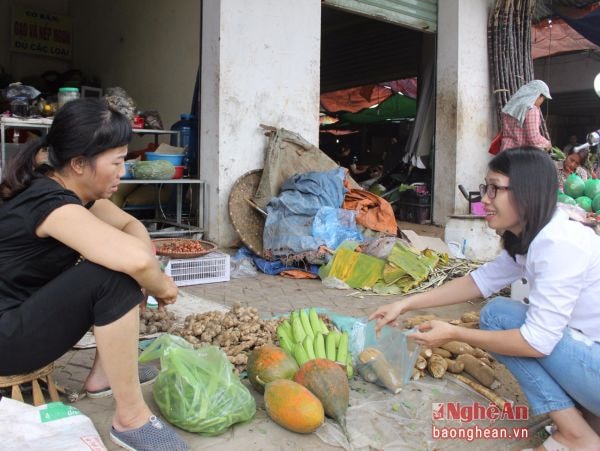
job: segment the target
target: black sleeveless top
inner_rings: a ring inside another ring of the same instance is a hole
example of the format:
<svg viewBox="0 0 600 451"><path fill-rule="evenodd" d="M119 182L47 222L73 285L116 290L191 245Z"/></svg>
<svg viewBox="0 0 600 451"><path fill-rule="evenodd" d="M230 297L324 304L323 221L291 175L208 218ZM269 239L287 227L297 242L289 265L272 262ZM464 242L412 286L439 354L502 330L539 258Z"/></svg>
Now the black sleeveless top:
<svg viewBox="0 0 600 451"><path fill-rule="evenodd" d="M4 311L17 307L40 288L77 262L79 256L77 252L53 238L41 238L36 236L35 230L53 210L67 204L76 204L81 205L81 201L74 192L66 189L48 177L33 179L31 185L13 198L0 204L0 316Z"/></svg>

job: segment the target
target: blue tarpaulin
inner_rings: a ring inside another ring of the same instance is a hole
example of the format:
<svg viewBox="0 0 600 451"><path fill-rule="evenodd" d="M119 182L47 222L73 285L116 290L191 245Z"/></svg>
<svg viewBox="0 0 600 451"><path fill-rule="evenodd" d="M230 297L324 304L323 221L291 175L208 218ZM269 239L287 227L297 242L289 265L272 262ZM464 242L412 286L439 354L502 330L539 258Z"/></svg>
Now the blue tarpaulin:
<svg viewBox="0 0 600 451"><path fill-rule="evenodd" d="M322 243L312 235L312 227L313 219L321 207L341 208L344 199L345 189L343 185L344 177L344 169L339 167L330 171L318 172L308 172L295 175L284 182L278 196L270 200L267 206L267 216L263 236L263 246L266 253L276 257L281 257L304 252L317 250Z"/></svg>
<svg viewBox="0 0 600 451"><path fill-rule="evenodd" d="M568 14L567 10L558 7L554 8L555 12L572 28L585 38L597 45L600 46L600 8L594 10L581 17L575 18Z"/></svg>

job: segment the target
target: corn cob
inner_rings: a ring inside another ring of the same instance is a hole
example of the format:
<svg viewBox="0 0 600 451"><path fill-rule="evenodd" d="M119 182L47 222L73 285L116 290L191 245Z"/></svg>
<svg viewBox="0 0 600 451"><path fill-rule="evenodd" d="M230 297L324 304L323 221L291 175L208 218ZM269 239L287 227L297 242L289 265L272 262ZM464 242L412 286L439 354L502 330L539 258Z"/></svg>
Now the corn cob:
<svg viewBox="0 0 600 451"><path fill-rule="evenodd" d="M304 338L305 338L306 334L304 329L301 323L300 316L296 315L293 320L292 325L293 336L294 342L299 343L301 343Z"/></svg>
<svg viewBox="0 0 600 451"><path fill-rule="evenodd" d="M309 360L307 353L302 344L303 343L296 343L294 346L293 355L298 365L301 366L306 362Z"/></svg>
<svg viewBox="0 0 600 451"><path fill-rule="evenodd" d="M319 318L320 328L321 331L323 335L327 335L329 334L329 330L326 325L323 319Z"/></svg>
<svg viewBox="0 0 600 451"><path fill-rule="evenodd" d="M299 314L302 326L303 326L306 335L313 337L314 337L314 333L311 327L309 318L307 313L306 310L302 309Z"/></svg>
<svg viewBox="0 0 600 451"><path fill-rule="evenodd" d="M320 332L322 332L321 326L318 315L317 314L314 308L310 308L308 316L309 316L310 325L313 333L313 335L315 335Z"/></svg>
<svg viewBox="0 0 600 451"><path fill-rule="evenodd" d="M337 361L343 364L346 364L347 359L348 355L348 345L349 337L347 332L343 332L341 336L340 342L338 347L337 350L336 361Z"/></svg>
<svg viewBox="0 0 600 451"><path fill-rule="evenodd" d="M326 351L326 355L327 359L334 361L335 361L336 357L336 339L334 335L330 333L326 338L325 341Z"/></svg>
<svg viewBox="0 0 600 451"><path fill-rule="evenodd" d="M314 341L314 345L315 357L317 358L321 358L326 359L327 357L325 349L325 339L323 335L324 334L318 333L315 338Z"/></svg>
<svg viewBox="0 0 600 451"><path fill-rule="evenodd" d="M294 343L290 336L286 331L285 328L278 327L277 330L277 334L279 341L281 349L282 347L288 354L292 355L293 347Z"/></svg>
<svg viewBox="0 0 600 451"><path fill-rule="evenodd" d="M303 347L306 352L307 355L309 360L315 359L316 358L314 350L314 346L313 339L310 335L307 335L303 341Z"/></svg>

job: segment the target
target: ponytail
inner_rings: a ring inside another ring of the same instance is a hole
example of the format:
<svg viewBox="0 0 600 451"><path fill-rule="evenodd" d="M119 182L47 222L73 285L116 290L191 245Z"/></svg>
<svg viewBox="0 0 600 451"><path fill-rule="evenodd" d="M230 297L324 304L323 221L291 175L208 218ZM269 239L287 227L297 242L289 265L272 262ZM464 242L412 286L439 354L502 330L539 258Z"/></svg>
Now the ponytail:
<svg viewBox="0 0 600 451"><path fill-rule="evenodd" d="M11 158L4 169L2 181L0 184L0 199L10 199L31 185L33 179L41 177L43 172L39 170L36 158L40 149L46 146L46 142L45 138L39 138L25 144L24 148Z"/></svg>

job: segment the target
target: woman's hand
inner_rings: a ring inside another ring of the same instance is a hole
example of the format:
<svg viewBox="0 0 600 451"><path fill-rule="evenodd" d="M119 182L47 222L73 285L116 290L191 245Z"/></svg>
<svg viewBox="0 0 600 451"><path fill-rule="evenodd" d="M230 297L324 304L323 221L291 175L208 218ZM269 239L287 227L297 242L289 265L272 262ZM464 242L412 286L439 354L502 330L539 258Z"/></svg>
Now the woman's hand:
<svg viewBox="0 0 600 451"><path fill-rule="evenodd" d="M163 289L159 293L155 293L154 296L158 302L159 310L164 309L164 306L175 303L177 298L178 292L178 288L177 286L171 277L163 273L162 272L163 280Z"/></svg>
<svg viewBox="0 0 600 451"><path fill-rule="evenodd" d="M414 339L416 343L428 347L439 347L444 344L455 339L457 326L452 325L446 322L438 320L431 320L417 326L419 332L408 335L408 337Z"/></svg>
<svg viewBox="0 0 600 451"><path fill-rule="evenodd" d="M395 321L398 316L403 313L404 309L404 305L405 301L398 301L396 302L381 306L373 313L369 316L369 320L376 320L375 331L377 335L381 331L382 327Z"/></svg>

